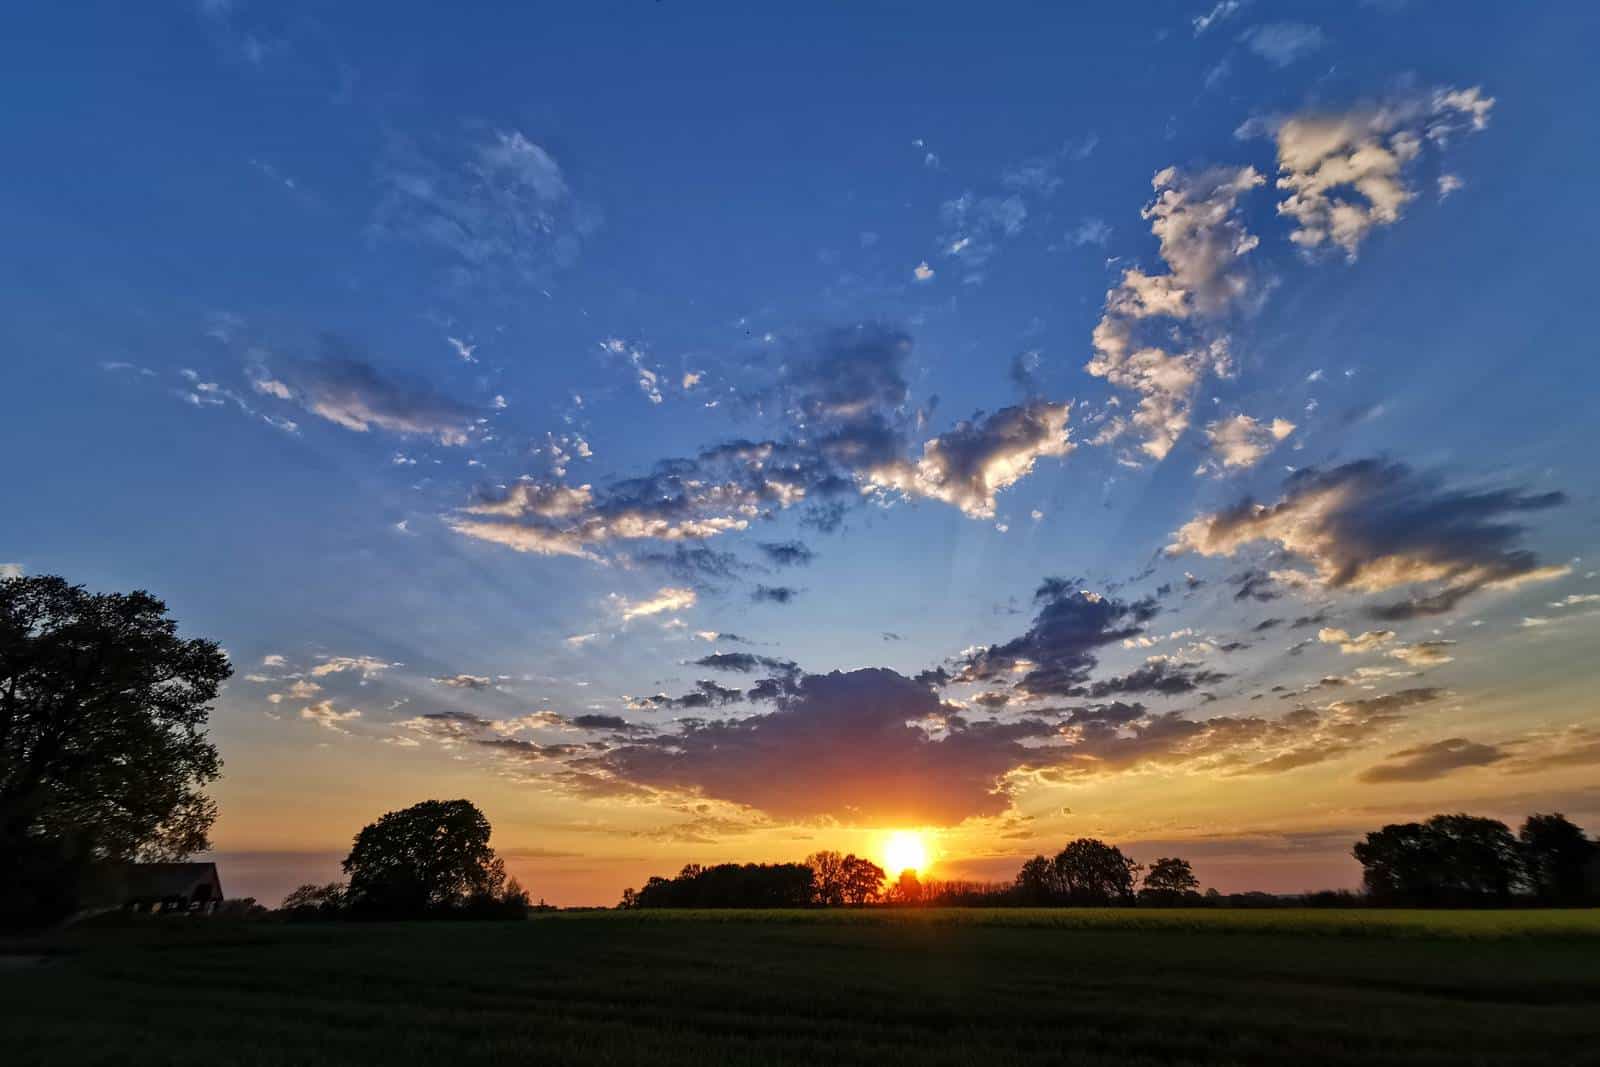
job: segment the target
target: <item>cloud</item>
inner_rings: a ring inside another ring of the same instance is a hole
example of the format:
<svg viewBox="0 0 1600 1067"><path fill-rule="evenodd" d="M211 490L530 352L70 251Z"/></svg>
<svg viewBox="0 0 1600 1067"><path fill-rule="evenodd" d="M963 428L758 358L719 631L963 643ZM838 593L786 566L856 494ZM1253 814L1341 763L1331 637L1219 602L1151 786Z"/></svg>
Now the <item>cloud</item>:
<svg viewBox="0 0 1600 1067"><path fill-rule="evenodd" d="M781 411L795 431L787 437L757 441L735 440L703 449L693 457L661 460L646 476L622 480L602 490L530 479L485 494L446 521L460 533L532 553L597 558L596 547L617 539L698 540L745 528L764 515L819 498L818 503L854 490L857 474L894 460L906 451L907 389L904 370L912 345L909 335L886 327L866 324L826 332L806 357L791 360L775 388L744 398L753 406Z"/></svg>
<svg viewBox="0 0 1600 1067"><path fill-rule="evenodd" d="M484 690L494 688L494 680L488 677L465 674L456 674L448 676L439 676L432 679L435 683L452 688L474 690Z"/></svg>
<svg viewBox="0 0 1600 1067"><path fill-rule="evenodd" d="M633 601L613 593L611 598L625 621L636 618L683 610L696 605L697 593L692 588L662 587L655 595L640 601Z"/></svg>
<svg viewBox="0 0 1600 1067"><path fill-rule="evenodd" d="M285 692L269 694L267 698L270 703L277 704L287 699L298 700L309 699L322 690L322 686L307 679L301 678L295 680ZM264 682L270 679L259 679Z"/></svg>
<svg viewBox="0 0 1600 1067"><path fill-rule="evenodd" d="M0 563L0 580L9 579L14 579L23 577L25 572L22 564L13 562Z"/></svg>
<svg viewBox="0 0 1600 1067"><path fill-rule="evenodd" d="M625 746L583 763L588 768L636 785L694 793L751 807L777 818L802 819L829 817L880 825L955 824L970 816L999 814L1010 804L1001 779L1026 756L1013 730L959 726L940 741L918 723L943 719L943 705L927 687L889 670L879 668L804 677L772 713L724 721L691 723L655 743Z"/></svg>
<svg viewBox="0 0 1600 1067"><path fill-rule="evenodd" d="M770 562L780 567L808 565L815 559L815 552L803 543L797 540L782 542L760 542L757 546Z"/></svg>
<svg viewBox="0 0 1600 1067"><path fill-rule="evenodd" d="M397 722L396 727L448 746L472 739L492 728L492 720L469 712L447 711L420 715Z"/></svg>
<svg viewBox="0 0 1600 1067"><path fill-rule="evenodd" d="M1499 746L1476 743L1457 737L1403 749L1393 753L1382 763L1363 771L1358 777L1361 781L1374 784L1385 783L1433 781L1461 769L1485 766L1503 761L1509 757Z"/></svg>
<svg viewBox="0 0 1600 1067"><path fill-rule="evenodd" d="M1124 694L1151 693L1163 695L1179 695L1195 691L1202 686L1225 680L1229 675L1177 661L1168 657L1154 657L1130 673L1073 690L1071 695L1080 695L1095 699Z"/></svg>
<svg viewBox="0 0 1600 1067"><path fill-rule="evenodd" d="M954 677L959 682L1015 680L1015 688L1030 696L1081 694L1097 661L1097 650L1142 633L1144 625L1158 610L1153 600L1126 602L1080 589L1071 580L1046 579L1035 592L1036 615L1030 628L1018 638L972 651L964 656Z"/></svg>
<svg viewBox="0 0 1600 1067"><path fill-rule="evenodd" d="M1264 424L1247 415L1240 414L1207 424L1205 432L1213 454L1212 469L1218 472L1249 469L1266 456L1296 429L1296 425L1282 418L1276 418L1269 424Z"/></svg>
<svg viewBox="0 0 1600 1067"><path fill-rule="evenodd" d="M391 663L369 656L336 656L322 658L323 662L311 668L310 674L316 678L344 672L359 672L363 681L369 680L385 670L400 666L400 663Z"/></svg>
<svg viewBox="0 0 1600 1067"><path fill-rule="evenodd" d="M340 711L335 708L331 700L324 700L301 708L298 715L301 719L313 722L322 727L338 733L347 733L343 725L362 716L361 711L356 709Z"/></svg>
<svg viewBox="0 0 1600 1067"><path fill-rule="evenodd" d="M1283 22L1256 26L1245 32L1241 38L1250 50L1280 68L1286 67L1302 56L1320 48L1326 43L1326 37L1318 26L1302 23Z"/></svg>
<svg viewBox="0 0 1600 1067"><path fill-rule="evenodd" d="M648 697L629 699L628 707L635 710L684 709L701 709L719 707L742 701L746 698L742 690L722 686L713 680L700 680L693 691L677 697L660 694Z"/></svg>
<svg viewBox="0 0 1600 1067"><path fill-rule="evenodd" d="M1232 17L1245 5L1246 0L1220 0L1208 11L1191 19L1194 36L1198 37L1215 25Z"/></svg>
<svg viewBox="0 0 1600 1067"><path fill-rule="evenodd" d="M1374 651L1392 641L1396 635L1393 630L1378 630L1368 631L1353 636L1347 631L1337 628L1324 628L1318 631L1318 641L1327 644L1337 644L1343 654L1360 654Z"/></svg>
<svg viewBox="0 0 1600 1067"><path fill-rule="evenodd" d="M1001 184L1009 188L1046 197L1051 196L1063 184L1063 180L1055 171L1052 158L1031 161L1014 167L1001 175Z"/></svg>
<svg viewBox="0 0 1600 1067"><path fill-rule="evenodd" d="M292 402L322 418L353 431L366 433L374 428L396 434L432 437L443 445L466 445L479 412L417 383L402 383L384 377L341 339L328 335L322 339L322 355L316 359L279 361L276 374L262 361L250 367L251 385L258 394Z"/></svg>
<svg viewBox="0 0 1600 1067"><path fill-rule="evenodd" d="M941 204L940 215L947 232L940 239L946 254L974 267L984 264L996 251L1001 240L1015 236L1023 230L1028 214L1025 203L1020 195L976 197L970 192Z"/></svg>
<svg viewBox="0 0 1600 1067"><path fill-rule="evenodd" d="M1075 230L1070 233L1069 238L1075 246L1095 245L1103 247L1108 243L1112 233L1110 226L1103 220L1097 217L1086 217Z"/></svg>
<svg viewBox="0 0 1600 1067"><path fill-rule="evenodd" d="M539 282L576 260L583 240L598 226L598 215L573 197L564 172L553 156L518 130L499 130L480 137L474 144L430 152L413 142L396 139L389 146L378 175L383 192L371 227L375 235L409 241L440 254L446 264L446 278L454 287L492 283L529 284Z"/></svg>
<svg viewBox="0 0 1600 1067"><path fill-rule="evenodd" d="M1214 167L1191 175L1170 167L1153 176L1156 198L1142 211L1158 240L1167 272L1152 274L1130 267L1107 296L1104 313L1093 334L1094 358L1085 366L1089 373L1142 396L1130 423L1115 421L1101 436L1109 440L1130 428L1139 432L1144 452L1156 460L1165 457L1189 423L1192 390L1206 373L1227 374L1231 364L1226 337L1194 329L1197 322L1219 319L1251 294L1251 279L1243 259L1260 244L1245 228L1236 211L1239 197L1265 181L1253 168ZM1169 347L1173 328L1151 320L1173 320L1191 325L1187 342L1175 352Z"/></svg>
<svg viewBox="0 0 1600 1067"><path fill-rule="evenodd" d="M1459 490L1446 487L1438 477L1415 473L1403 463L1370 459L1323 470L1305 467L1286 479L1284 496L1277 503L1263 506L1247 498L1232 508L1195 518L1179 530L1166 552L1229 557L1253 542L1268 542L1314 566L1314 574L1303 576L1320 588L1376 593L1407 586L1416 587L1406 599L1370 610L1376 618L1396 620L1448 612L1465 597L1482 589L1506 589L1567 573L1568 567L1541 567L1533 553L1517 546L1524 527L1506 520L1511 516L1555 507L1566 500L1561 492L1527 494L1511 489Z"/></svg>
<svg viewBox="0 0 1600 1067"><path fill-rule="evenodd" d="M705 585L721 581L734 581L751 568L731 552L719 551L703 546L689 547L679 542L670 551L662 550L637 553L633 557L634 562L662 569L672 577L686 583Z"/></svg>
<svg viewBox="0 0 1600 1067"><path fill-rule="evenodd" d="M576 721L552 712L543 712L513 720L493 720L467 712L447 711L421 715L395 723L396 728L404 732L399 736L430 741L446 749L472 749L520 763L541 762L555 763L591 752L589 745L564 743L546 744L508 736L526 729L557 728L594 729L574 726ZM625 727L620 733L635 733L648 727Z"/></svg>
<svg viewBox="0 0 1600 1067"><path fill-rule="evenodd" d="M1275 575L1256 568L1251 568L1240 574L1231 577L1227 580L1238 584L1233 599L1239 601L1252 600L1265 603L1280 599L1283 594L1279 588ZM1254 627L1258 632L1279 624L1282 620L1268 619Z"/></svg>
<svg viewBox="0 0 1600 1067"><path fill-rule="evenodd" d="M935 275L934 269L924 260L917 265L913 270L913 275L916 281L921 282L926 282L932 279Z"/></svg>
<svg viewBox="0 0 1600 1067"><path fill-rule="evenodd" d="M571 727L579 730L594 731L604 731L628 735L650 734L654 732L653 728L645 724L632 723L620 716L600 714L582 714L571 717L568 721Z"/></svg>
<svg viewBox="0 0 1600 1067"><path fill-rule="evenodd" d="M1402 661L1411 666L1422 668L1430 667L1452 662L1453 658L1449 651L1457 643L1449 640L1420 641L1413 644L1397 646L1388 652L1388 656Z"/></svg>
<svg viewBox="0 0 1600 1067"><path fill-rule="evenodd" d="M1308 252L1329 244L1338 246L1353 261L1362 242L1375 228L1395 224L1416 192L1406 181L1406 171L1428 145L1442 145L1459 132L1484 130L1495 101L1476 87L1465 89L1438 89L1338 112L1303 113L1286 119L1249 122L1238 131L1243 137L1267 129L1275 135L1279 173L1277 187L1287 193L1277 211L1296 223L1290 239Z"/></svg>
<svg viewBox="0 0 1600 1067"><path fill-rule="evenodd" d="M1408 709L1441 698L1443 690L1417 689L1293 711L1277 719L1229 716L1196 721L1175 713L1152 715L1140 704L1116 702L1049 711L1008 721L971 719L940 700L926 684L884 668L802 676L773 698L773 712L715 721L687 719L680 729L571 761L574 773L589 776L593 790L646 789L688 793L747 806L779 819L834 818L867 825L952 825L968 818L999 815L1010 807L1013 788L1030 779L1051 782L1151 768L1233 775L1278 774L1349 755L1402 722Z"/></svg>
<svg viewBox="0 0 1600 1067"><path fill-rule="evenodd" d="M786 673L795 672L798 668L793 661L747 653L714 653L693 661L693 665L711 669L743 673L751 673L758 669L763 669Z"/></svg>
<svg viewBox="0 0 1600 1067"><path fill-rule="evenodd" d="M1024 405L1008 407L972 422L964 422L925 443L921 458L915 461L898 460L872 469L867 475L874 487L943 501L959 508L971 518L993 518L997 493L1029 475L1039 457L1063 457L1072 451L1067 426L1072 404L1032 401Z"/></svg>
<svg viewBox="0 0 1600 1067"><path fill-rule="evenodd" d="M648 365L649 356L641 346L629 343L619 338L611 337L599 342L601 350L611 357L617 357L626 364L640 391L652 404L660 404L665 401L660 388L662 375L658 368ZM691 382L683 387L688 388L695 384Z"/></svg>
<svg viewBox="0 0 1600 1067"><path fill-rule="evenodd" d="M1574 767L1600 766L1600 729L1588 725L1576 724L1559 731L1525 738L1515 746L1518 753L1515 759L1506 764L1506 771L1515 774L1540 773Z"/></svg>
<svg viewBox="0 0 1600 1067"><path fill-rule="evenodd" d="M787 586L770 586L759 583L751 593L751 598L758 602L766 602L780 604L787 604L791 602L800 594L801 590Z"/></svg>
<svg viewBox="0 0 1600 1067"><path fill-rule="evenodd" d="M1418 688L1362 700L1338 701L1320 709L1300 707L1276 719L1253 716L1218 716L1200 721L1173 712L1114 723L1088 722L1069 732L1069 745L1060 761L1040 772L1045 780L1065 780L1151 768L1180 769L1229 777L1286 773L1350 755L1405 720L1406 710L1442 698L1443 690Z"/></svg>
<svg viewBox="0 0 1600 1067"><path fill-rule="evenodd" d="M826 532L838 527L849 501L859 500L864 490L922 496L951 503L977 518L992 515L995 494L1029 474L1038 457L1066 455L1069 405L1037 400L965 422L925 442L920 457L911 458L911 432L926 420L928 409L911 410L905 370L913 346L909 335L887 327L865 324L826 332L804 356L786 360L780 379L771 387L740 394L740 402L760 412L780 414L789 432L761 440L735 439L701 449L695 456L659 460L650 473L602 487L529 477L485 491L445 520L456 532L526 552L605 561L604 548L615 540L695 541L743 529L786 508L805 506L802 523ZM639 561L726 578L741 567L732 557L687 550L640 555Z"/></svg>

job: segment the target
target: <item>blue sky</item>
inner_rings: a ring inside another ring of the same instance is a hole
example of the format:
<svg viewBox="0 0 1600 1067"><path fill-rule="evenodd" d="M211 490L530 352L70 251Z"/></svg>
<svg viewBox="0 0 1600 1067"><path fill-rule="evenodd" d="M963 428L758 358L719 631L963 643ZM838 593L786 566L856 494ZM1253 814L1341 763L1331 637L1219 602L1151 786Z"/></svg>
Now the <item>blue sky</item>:
<svg viewBox="0 0 1600 1067"><path fill-rule="evenodd" d="M1340 879L1345 828L1450 806L1600 813L1584 783L1600 753L1581 650L1594 642L1593 342L1586 297L1593 238L1587 5L1205 3L1109 7L842 5L793 14L684 3L440 11L436 7L207 2L30 11L3 47L14 105L6 113L3 432L11 507L0 521L0 565L163 595L189 630L222 640L239 668L214 721L227 766L218 848L257 857L331 854L371 814L452 787L476 796L556 897L606 900L627 878L684 854L790 857L817 839L923 825L949 869L988 873L1080 831L1215 851L1214 877L1288 888ZM746 674L695 663L718 652L764 657ZM1320 864L1271 873L1288 851Z"/></svg>

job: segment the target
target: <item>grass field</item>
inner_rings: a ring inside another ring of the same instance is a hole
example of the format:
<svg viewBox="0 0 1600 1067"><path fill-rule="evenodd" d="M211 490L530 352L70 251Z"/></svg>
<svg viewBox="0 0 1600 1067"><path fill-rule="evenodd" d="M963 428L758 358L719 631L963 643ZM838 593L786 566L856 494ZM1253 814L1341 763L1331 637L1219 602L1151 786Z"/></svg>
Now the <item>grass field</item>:
<svg viewBox="0 0 1600 1067"><path fill-rule="evenodd" d="M1246 1063L1600 1064L1600 912L1142 911L1061 910L562 913L511 924L297 925L180 920L73 932L35 943L11 942L0 962L0 1059L9 1064L205 1064L748 1063L1001 1064L1045 1061L1095 1064Z"/></svg>

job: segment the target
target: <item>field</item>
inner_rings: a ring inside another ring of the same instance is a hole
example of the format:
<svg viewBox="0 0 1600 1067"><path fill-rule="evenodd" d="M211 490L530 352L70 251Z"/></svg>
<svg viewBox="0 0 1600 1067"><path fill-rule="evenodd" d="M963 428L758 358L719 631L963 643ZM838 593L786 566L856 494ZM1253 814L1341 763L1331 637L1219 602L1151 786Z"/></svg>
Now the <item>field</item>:
<svg viewBox="0 0 1600 1067"><path fill-rule="evenodd" d="M530 1063L801 1064L834 1063L1001 1064L1044 1061L1093 1064L1250 1063L1600 1064L1600 912L1142 911L1061 910L562 913L511 924L303 925L176 920L71 932L42 941L0 945L0 1056L7 1064L119 1064Z"/></svg>

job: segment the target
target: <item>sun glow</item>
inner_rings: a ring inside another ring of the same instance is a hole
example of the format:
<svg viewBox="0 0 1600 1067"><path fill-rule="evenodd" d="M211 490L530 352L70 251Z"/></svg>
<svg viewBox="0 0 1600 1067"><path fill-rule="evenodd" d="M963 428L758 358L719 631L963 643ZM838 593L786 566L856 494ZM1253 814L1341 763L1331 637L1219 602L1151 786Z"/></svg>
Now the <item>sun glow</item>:
<svg viewBox="0 0 1600 1067"><path fill-rule="evenodd" d="M883 848L884 868L891 880L898 877L900 873L908 869L916 872L919 876L925 873L928 863L928 851L922 835L914 831L897 831L889 836Z"/></svg>

